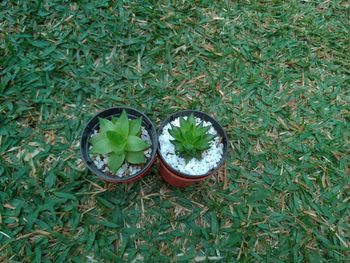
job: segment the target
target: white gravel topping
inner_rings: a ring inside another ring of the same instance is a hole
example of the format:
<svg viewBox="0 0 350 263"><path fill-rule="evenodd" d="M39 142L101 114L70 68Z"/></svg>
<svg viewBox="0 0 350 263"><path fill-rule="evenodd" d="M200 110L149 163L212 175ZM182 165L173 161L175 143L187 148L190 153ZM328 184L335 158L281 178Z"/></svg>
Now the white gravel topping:
<svg viewBox="0 0 350 263"><path fill-rule="evenodd" d="M152 145L151 139L149 134L147 130L146 131L145 127L141 126L141 139L145 141L151 145ZM146 149L144 152L146 158L150 158L151 156L152 150L151 146L150 148Z"/></svg>
<svg viewBox="0 0 350 263"><path fill-rule="evenodd" d="M193 175L203 175L215 168L220 161L222 157L223 153L223 143L221 143L221 136L216 136L210 144L210 148L202 153L202 157L200 161L199 159L193 158L186 163L185 159L181 157L176 154L174 145L169 141L174 139L169 133L168 131L171 127L170 122L164 126L164 127L160 136L159 135L160 152L165 161L173 168L178 171L186 174ZM203 126L211 126L208 132L213 135L217 135L217 132L210 122L203 121ZM175 118L171 123L173 125L179 127L180 118ZM196 124L199 124L202 120L200 118L196 118ZM183 117L186 119L188 117Z"/></svg>
<svg viewBox="0 0 350 263"><path fill-rule="evenodd" d="M91 153L90 157L97 168L98 169L107 174L113 175L121 178L127 176L132 175L138 172L143 168L143 164L139 165L129 164L128 162L124 161L123 165L119 168L115 174L112 173L108 167L108 156L107 154L101 155L92 155ZM151 145L152 144L150 135L144 126L141 126L141 139L145 141ZM146 159L150 159L152 151L152 146L144 151ZM90 137L92 137L98 134L98 130L94 130ZM90 150L91 148L93 146L90 146Z"/></svg>

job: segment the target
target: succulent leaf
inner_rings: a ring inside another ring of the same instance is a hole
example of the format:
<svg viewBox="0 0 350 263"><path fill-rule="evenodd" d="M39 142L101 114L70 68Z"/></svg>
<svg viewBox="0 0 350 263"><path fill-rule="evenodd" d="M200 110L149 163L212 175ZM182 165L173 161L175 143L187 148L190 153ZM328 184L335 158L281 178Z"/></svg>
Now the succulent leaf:
<svg viewBox="0 0 350 263"><path fill-rule="evenodd" d="M190 122L191 127L195 127L196 125L194 114L191 114L188 119L189 124Z"/></svg>
<svg viewBox="0 0 350 263"><path fill-rule="evenodd" d="M91 137L90 142L92 145L91 152L94 154L108 154L108 166L112 172L116 172L118 170L125 160L130 163L135 164L145 163L146 159L144 155L144 151L151 146L140 138L141 131L142 117L133 120L129 120L126 112L124 109L119 118L113 116L110 120L102 118L99 118L100 129L98 134Z"/></svg>
<svg viewBox="0 0 350 263"><path fill-rule="evenodd" d="M127 152L126 155L126 159L129 163L134 164L140 164L145 162L145 157L143 152L141 151L137 152Z"/></svg>
<svg viewBox="0 0 350 263"><path fill-rule="evenodd" d="M195 116L192 114L186 118L180 117L179 125L181 126L177 127L171 124L171 128L168 130L170 135L175 139L170 141L175 147L176 152L181 156L187 161L193 158L201 159L202 152L210 148L210 142L216 137L209 133L210 126L204 126L203 122L196 124Z"/></svg>
<svg viewBox="0 0 350 263"><path fill-rule="evenodd" d="M92 153L97 154L105 154L109 153L113 151L113 149L112 145L110 145L108 140L105 134L98 134L94 136L91 141L93 145L91 151Z"/></svg>
<svg viewBox="0 0 350 263"><path fill-rule="evenodd" d="M119 169L124 161L125 157L125 154L118 154L114 152L110 154L108 158L108 166L114 174L118 169Z"/></svg>
<svg viewBox="0 0 350 263"><path fill-rule="evenodd" d="M116 128L115 124L111 121L107 119L101 118L99 118L100 132L102 133L106 133L107 131L111 131L116 130Z"/></svg>
<svg viewBox="0 0 350 263"><path fill-rule="evenodd" d="M133 152L142 151L148 148L150 145L144 141L140 138L136 136L131 135L127 138L126 145L126 150L129 151Z"/></svg>
<svg viewBox="0 0 350 263"><path fill-rule="evenodd" d="M124 109L121 114L118 121L117 122L119 125L119 129L118 131L123 137L125 140L128 136L129 132L129 122L126 111Z"/></svg>
<svg viewBox="0 0 350 263"><path fill-rule="evenodd" d="M129 135L139 136L141 132L141 127L142 119L141 117L136 119L130 120L129 121Z"/></svg>
<svg viewBox="0 0 350 263"><path fill-rule="evenodd" d="M175 126L171 125L171 129L168 130L170 135L174 138L177 138L179 140L181 138L182 138L181 132L180 128Z"/></svg>
<svg viewBox="0 0 350 263"><path fill-rule="evenodd" d="M109 141L112 145L117 147L121 145L125 142L125 140L123 136L120 132L121 131L107 131L107 137Z"/></svg>
<svg viewBox="0 0 350 263"><path fill-rule="evenodd" d="M174 140L171 140L171 143L174 145L177 152L181 152L184 151L184 147L183 144L178 141Z"/></svg>
<svg viewBox="0 0 350 263"><path fill-rule="evenodd" d="M113 124L117 124L118 118L114 116L112 116L111 120Z"/></svg>

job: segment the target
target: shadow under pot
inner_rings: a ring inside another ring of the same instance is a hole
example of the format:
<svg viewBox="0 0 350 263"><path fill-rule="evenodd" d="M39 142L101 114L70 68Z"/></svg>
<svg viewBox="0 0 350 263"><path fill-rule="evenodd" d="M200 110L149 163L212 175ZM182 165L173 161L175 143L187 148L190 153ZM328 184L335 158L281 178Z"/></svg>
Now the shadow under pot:
<svg viewBox="0 0 350 263"><path fill-rule="evenodd" d="M156 158L157 147L158 143L157 134L155 127L148 117L143 113L135 109L126 107L113 107L100 112L91 118L87 123L82 134L80 144L80 148L83 161L90 171L99 178L107 182L116 183L130 183L145 176L149 171Z"/></svg>
<svg viewBox="0 0 350 263"><path fill-rule="evenodd" d="M223 128L214 118L203 112L192 110L185 110L170 115L161 125L158 132L158 150L159 160L158 167L163 180L176 187L186 187L204 180L218 171L225 162L227 157L227 135Z"/></svg>

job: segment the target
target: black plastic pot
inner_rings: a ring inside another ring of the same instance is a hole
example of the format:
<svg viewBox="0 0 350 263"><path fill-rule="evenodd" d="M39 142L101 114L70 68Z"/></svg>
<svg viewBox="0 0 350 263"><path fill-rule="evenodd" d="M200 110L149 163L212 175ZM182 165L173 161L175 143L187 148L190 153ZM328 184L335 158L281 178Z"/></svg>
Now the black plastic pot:
<svg viewBox="0 0 350 263"><path fill-rule="evenodd" d="M154 162L156 158L156 155L158 143L158 138L155 126L153 124L149 118L143 113L135 109L126 107L113 107L115 108L110 108L98 113L89 120L86 125L84 129L81 137L80 146L81 151L82 159L90 171L101 179L108 182L117 183L128 183L136 180L141 178L146 175ZM124 178L120 178L116 176L110 176L104 173L96 167L89 155L89 140L93 131L97 129L99 125L98 118L105 118L110 119L114 116L118 117L124 109L126 111L129 119L135 119L142 116L142 126L144 126L148 132L151 138L152 146L152 150L151 155L140 171L130 176Z"/></svg>
<svg viewBox="0 0 350 263"><path fill-rule="evenodd" d="M183 187L191 185L197 182L202 181L206 179L220 169L221 166L225 163L227 156L228 148L227 143L228 141L226 133L221 125L213 118L209 115L205 113L200 111L190 110L186 110L178 112L171 115L162 122L158 132L159 137L162 132L165 125L171 122L178 117L187 116L191 115L193 113L195 117L197 117L204 121L210 122L215 129L222 138L223 148L223 154L221 159L217 166L213 169L209 171L205 174L199 176L186 174L176 170L167 163L161 155L160 150L161 145L158 145L158 153L160 160L159 167L160 173L164 180L169 183L175 186L179 187Z"/></svg>

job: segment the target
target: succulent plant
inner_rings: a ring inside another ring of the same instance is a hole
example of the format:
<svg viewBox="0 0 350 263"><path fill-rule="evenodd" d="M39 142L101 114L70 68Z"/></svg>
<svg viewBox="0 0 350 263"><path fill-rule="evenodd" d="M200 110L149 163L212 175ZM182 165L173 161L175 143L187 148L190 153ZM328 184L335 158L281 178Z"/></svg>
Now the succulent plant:
<svg viewBox="0 0 350 263"><path fill-rule="evenodd" d="M200 159L203 151L207 150L210 146L210 142L216 137L209 133L210 126L204 126L203 122L196 124L195 118L192 113L187 119L180 117L180 125L181 126L177 127L171 124L171 128L168 130L170 135L175 139L170 141L175 147L175 151L182 157L187 161L193 158Z"/></svg>
<svg viewBox="0 0 350 263"><path fill-rule="evenodd" d="M114 117L110 120L102 118L99 118L99 125L100 129L98 133L90 139L92 146L90 151L94 154L108 154L108 167L112 172L116 172L121 166L125 159L128 163L135 164L143 164L146 160L144 151L151 146L140 138L141 130L142 117L135 119L129 120L124 109L119 118Z"/></svg>

